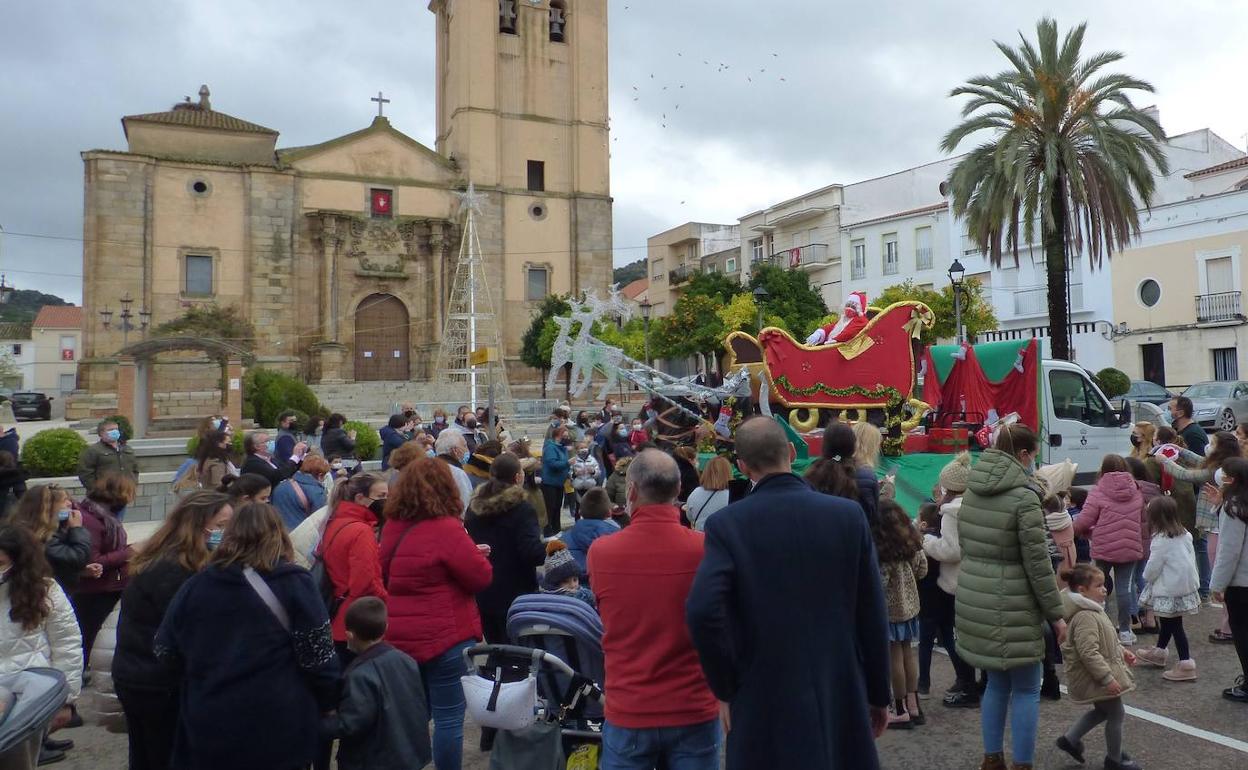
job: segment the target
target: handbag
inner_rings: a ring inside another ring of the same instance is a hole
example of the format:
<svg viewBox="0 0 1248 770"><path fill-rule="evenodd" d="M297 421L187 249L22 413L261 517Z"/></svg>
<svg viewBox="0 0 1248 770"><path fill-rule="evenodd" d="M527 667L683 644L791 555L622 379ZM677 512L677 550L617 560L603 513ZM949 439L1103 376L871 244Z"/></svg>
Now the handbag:
<svg viewBox="0 0 1248 770"><path fill-rule="evenodd" d="M536 675L543 651L535 649L528 675L520 681L503 682L503 667L497 668L493 679L478 673L472 665L470 656L465 655L470 671L460 678L467 706L467 713L478 725L513 731L523 730L533 725L536 720L538 700Z"/></svg>

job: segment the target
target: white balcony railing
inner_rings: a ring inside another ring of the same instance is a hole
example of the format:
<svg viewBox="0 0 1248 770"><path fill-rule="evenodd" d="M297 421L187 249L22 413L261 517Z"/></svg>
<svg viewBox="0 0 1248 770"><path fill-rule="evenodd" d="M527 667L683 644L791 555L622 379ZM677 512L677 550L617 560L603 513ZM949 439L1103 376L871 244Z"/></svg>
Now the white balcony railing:
<svg viewBox="0 0 1248 770"><path fill-rule="evenodd" d="M933 251L931 247L922 247L916 249L916 270L920 271L933 269Z"/></svg>

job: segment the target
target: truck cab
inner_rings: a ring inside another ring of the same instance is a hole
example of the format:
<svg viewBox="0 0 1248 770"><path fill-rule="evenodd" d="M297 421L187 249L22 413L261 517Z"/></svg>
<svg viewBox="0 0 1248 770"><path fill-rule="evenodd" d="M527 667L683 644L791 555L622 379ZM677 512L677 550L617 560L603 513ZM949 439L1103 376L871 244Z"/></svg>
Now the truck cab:
<svg viewBox="0 0 1248 770"><path fill-rule="evenodd" d="M1128 450L1132 425L1130 409L1115 409L1086 371L1077 365L1066 361L1047 359L1042 361L1041 460L1045 464L1058 463L1068 458L1078 465L1076 483L1087 483L1094 479L1105 454L1123 454Z"/></svg>

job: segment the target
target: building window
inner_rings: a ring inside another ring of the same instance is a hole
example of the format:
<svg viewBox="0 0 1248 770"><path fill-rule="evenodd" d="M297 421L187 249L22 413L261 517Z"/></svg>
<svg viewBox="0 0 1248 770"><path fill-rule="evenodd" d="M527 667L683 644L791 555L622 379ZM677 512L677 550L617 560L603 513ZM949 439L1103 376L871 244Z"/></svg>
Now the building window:
<svg viewBox="0 0 1248 770"><path fill-rule="evenodd" d="M20 356L22 353L22 344L13 344L11 347L11 351L13 356Z"/></svg>
<svg viewBox="0 0 1248 770"><path fill-rule="evenodd" d="M1152 279L1146 279L1139 285L1138 294L1141 303L1146 307L1150 308L1156 306L1160 300L1161 296L1161 288L1158 282Z"/></svg>
<svg viewBox="0 0 1248 770"><path fill-rule="evenodd" d="M188 182L187 188L193 197L207 197L211 192L211 186L209 182L202 178L194 178Z"/></svg>
<svg viewBox="0 0 1248 770"><path fill-rule="evenodd" d="M851 278L855 280L866 279L866 254L864 241L855 241L852 245L852 253Z"/></svg>
<svg viewBox="0 0 1248 770"><path fill-rule="evenodd" d="M883 262L883 275L896 275L899 270L899 260L898 245L895 234L891 235L885 236Z"/></svg>
<svg viewBox="0 0 1248 770"><path fill-rule="evenodd" d="M535 268L531 267L526 269L526 301L542 301L549 293L549 271L545 268Z"/></svg>
<svg viewBox="0 0 1248 770"><path fill-rule="evenodd" d="M187 254L184 258L184 294L191 296L210 296L214 293L213 256Z"/></svg>
<svg viewBox="0 0 1248 770"><path fill-rule="evenodd" d="M373 218L392 218L393 214L393 192L388 189L374 188L370 190L370 213Z"/></svg>
<svg viewBox="0 0 1248 770"><path fill-rule="evenodd" d="M663 280L665 276L664 267L664 263L662 259L654 260L652 271L652 281L659 281Z"/></svg>
<svg viewBox="0 0 1248 770"><path fill-rule="evenodd" d="M499 0L499 29L500 33L509 34L517 34L516 21L516 0Z"/></svg>
<svg viewBox="0 0 1248 770"><path fill-rule="evenodd" d="M1220 381L1233 381L1239 379L1238 371L1237 348L1212 349L1214 375L1214 379Z"/></svg>
<svg viewBox="0 0 1248 770"><path fill-rule="evenodd" d="M564 0L551 0L549 15L549 35L551 42L563 43L567 42L566 28L567 22L567 10Z"/></svg>
<svg viewBox="0 0 1248 770"><path fill-rule="evenodd" d="M63 361L72 361L76 360L76 338L71 335L62 335L60 338L60 359Z"/></svg>
<svg viewBox="0 0 1248 770"><path fill-rule="evenodd" d="M726 259L725 266L725 273L733 273L737 272L737 260L734 256Z"/></svg>
<svg viewBox="0 0 1248 770"><path fill-rule="evenodd" d="M527 163L527 190L540 192L545 191L544 161L530 160Z"/></svg>
<svg viewBox="0 0 1248 770"><path fill-rule="evenodd" d="M763 241L760 237L760 239L754 239L750 241L752 262L758 262L764 258Z"/></svg>
<svg viewBox="0 0 1248 770"><path fill-rule="evenodd" d="M916 271L933 269L933 260L931 232L931 227L924 227L915 229L916 259Z"/></svg>
<svg viewBox="0 0 1248 770"><path fill-rule="evenodd" d="M708 263L705 269L705 272L710 273L714 273L718 272L718 268L717 264L713 263Z"/></svg>

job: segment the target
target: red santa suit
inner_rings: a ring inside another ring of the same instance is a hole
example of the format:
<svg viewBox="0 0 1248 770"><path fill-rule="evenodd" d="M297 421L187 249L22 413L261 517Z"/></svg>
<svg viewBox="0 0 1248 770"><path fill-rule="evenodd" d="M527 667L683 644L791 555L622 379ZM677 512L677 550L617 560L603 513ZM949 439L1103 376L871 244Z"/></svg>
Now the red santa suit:
<svg viewBox="0 0 1248 770"><path fill-rule="evenodd" d="M831 344L850 340L862 331L868 323L867 312L867 298L865 292L852 292L846 301L843 313L835 325L829 324L814 331L806 340L807 345Z"/></svg>

